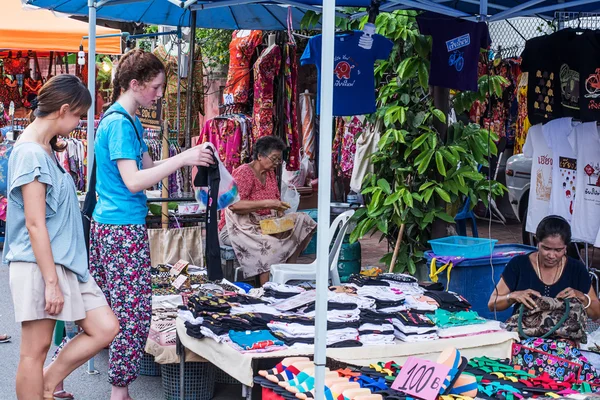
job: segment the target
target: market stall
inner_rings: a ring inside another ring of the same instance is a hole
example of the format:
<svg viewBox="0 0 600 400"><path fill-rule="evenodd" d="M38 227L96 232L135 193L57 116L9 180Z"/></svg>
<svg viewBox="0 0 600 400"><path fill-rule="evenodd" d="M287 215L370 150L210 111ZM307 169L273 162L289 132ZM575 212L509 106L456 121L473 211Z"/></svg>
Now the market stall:
<svg viewBox="0 0 600 400"><path fill-rule="evenodd" d="M274 351L270 355L310 354L314 352L317 371L315 375L316 381L315 385L317 398L322 398L322 391L325 387L322 374L326 361L326 356L349 363L354 362L360 365L372 360L365 355L369 346L351 350L326 349L328 316L327 309L327 274L328 270L327 259L329 243L319 239L317 256L318 270L314 326L316 333L313 339L315 345L297 353L294 349L291 353ZM320 147L324 160L320 165L321 187L331 187L329 153L331 142L332 116L334 112L332 105L334 95L331 90L324 90L320 99L321 121ZM180 319L177 324L177 330L184 346L224 369L228 367L217 354L229 354L230 348L222 343L203 344L210 338L189 338L190 327L186 325L185 330ZM456 9L437 4L416 3L407 0L399 2L404 7L416 6L432 11L445 13L450 16L486 20L488 12L488 2L479 2L477 11L471 3L459 3ZM322 58L315 62L321 65L322 78L321 86L327 88L333 87L334 74L329 72L333 71L334 57L333 40L323 40L321 50ZM478 345L483 346L501 357L509 354L508 349L516 337L512 334L504 333L496 333L488 335L481 335L481 341ZM518 7L510 12L506 10L498 14L498 18L512 15L551 11L558 7L566 7L568 3L533 9L540 1L532 1ZM334 35L333 17L335 4L331 2L324 2L323 37L328 38ZM322 222L328 219L330 196L329 191L322 191L319 196L319 218ZM245 355L239 358L231 357L239 361L240 365L245 365L244 374L239 375L245 385L248 381L248 373L253 359L267 357L268 353L256 357ZM383 347L373 353L380 354L385 359L390 354L382 354L392 348L399 350L397 355L400 359L409 354L404 350L409 346L395 344ZM437 342L442 343L447 340L459 340L434 338L427 343L427 347L437 353L442 348L437 348ZM470 337L469 344L463 348L466 352L475 351L471 345L477 342ZM326 225L319 232L319 238L330 236ZM94 20L96 10L94 6L90 6L90 20ZM458 41L455 45L464 47L464 41ZM476 50L479 54L480 42L476 42ZM462 340L451 344L463 346ZM411 344L410 347L420 352L417 346ZM583 5L585 2L575 2L574 5ZM455 60L453 64L462 65ZM474 15L478 10L479 16ZM491 337L496 338L488 342ZM489 5L493 8L498 5ZM341 69L340 74L345 74Z"/></svg>
<svg viewBox="0 0 600 400"><path fill-rule="evenodd" d="M447 339L442 339L429 342L413 343L401 343L377 346L377 345L354 348L329 348L326 352L326 357L346 365L361 366L367 366L381 362L394 361L402 365L409 356L414 356L433 361L448 347L453 347L459 349L462 355L470 359L482 355L494 358L510 358L512 345L518 338L517 333L507 332L498 332L491 334L465 338ZM198 340L188 335L183 320L177 319L177 332L184 347L195 355L199 355L209 362L218 367L246 386L254 386L255 366L255 361L259 359L279 359L295 356L312 356L314 352L314 346L263 353L243 354L227 344L221 343L215 343L209 340ZM190 353L186 352L185 360L194 362L195 358L187 358Z"/></svg>

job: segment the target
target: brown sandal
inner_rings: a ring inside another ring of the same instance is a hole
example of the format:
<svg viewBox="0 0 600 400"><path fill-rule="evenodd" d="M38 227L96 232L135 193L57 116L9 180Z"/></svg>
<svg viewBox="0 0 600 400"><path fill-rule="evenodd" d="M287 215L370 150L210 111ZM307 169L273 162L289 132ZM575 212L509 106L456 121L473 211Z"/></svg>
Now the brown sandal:
<svg viewBox="0 0 600 400"><path fill-rule="evenodd" d="M64 390L60 390L53 393L54 400L75 400L74 395Z"/></svg>

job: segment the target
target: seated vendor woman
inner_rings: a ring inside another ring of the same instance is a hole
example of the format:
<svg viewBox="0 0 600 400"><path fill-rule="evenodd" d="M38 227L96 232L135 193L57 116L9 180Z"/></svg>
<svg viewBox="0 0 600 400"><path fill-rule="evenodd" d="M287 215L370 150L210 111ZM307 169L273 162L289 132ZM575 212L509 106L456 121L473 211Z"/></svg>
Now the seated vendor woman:
<svg viewBox="0 0 600 400"><path fill-rule="evenodd" d="M317 226L313 219L305 213L291 213L285 215L294 219L294 227L288 231L274 235L266 235L261 232L260 220L280 216L290 206L280 200L281 196L276 177L275 170L282 162L283 152L286 147L282 140L273 136L266 136L257 140L253 148L253 162L242 165L233 171L232 175L237 184L240 197L240 201L227 208L222 215L219 225L220 232L219 236L221 244L232 246L245 277L260 276L261 285L268 281L270 266L279 263L294 263L308 244Z"/></svg>
<svg viewBox="0 0 600 400"><path fill-rule="evenodd" d="M535 298L541 296L563 299L574 299L582 303L589 318L596 319L600 318L600 304L597 295L591 285L591 279L583 263L566 255L567 247L571 240L571 231L569 223L563 218L558 216L546 216L539 224L536 231L536 235L538 242L538 251L525 255L516 256L508 263L497 286L491 296L488 305L490 310L503 311L514 305L514 313L518 310L521 304L530 309L536 308Z"/></svg>

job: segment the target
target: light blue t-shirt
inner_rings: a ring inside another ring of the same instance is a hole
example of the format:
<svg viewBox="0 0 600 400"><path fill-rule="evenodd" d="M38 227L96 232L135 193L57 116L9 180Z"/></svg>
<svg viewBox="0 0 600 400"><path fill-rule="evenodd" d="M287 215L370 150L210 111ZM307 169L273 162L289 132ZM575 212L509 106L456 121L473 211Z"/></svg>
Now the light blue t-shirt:
<svg viewBox="0 0 600 400"><path fill-rule="evenodd" d="M99 223L115 225L145 224L148 211L146 202L147 198L143 191L132 194L126 186L120 174L117 164L117 160L124 159L137 160L138 169L143 169L143 153L149 150L143 139L143 128L139 119L135 116L135 122L140 136L139 139L130 121L124 115L114 113L103 118L98 128L95 141L95 155L97 166L97 178L96 189L98 196L98 201L93 214L93 219ZM119 103L115 103L107 110L107 114L114 110L127 113Z"/></svg>
<svg viewBox="0 0 600 400"><path fill-rule="evenodd" d="M87 253L83 229L82 218L73 178L59 166L57 160L46 152L41 145L31 142L23 142L15 146L9 159L8 170L8 200L5 241L3 252L4 263L17 262L27 262L36 263L28 231L26 227L22 191L22 187L36 180L46 185L46 226L48 231L54 262L70 270L76 274L80 282L87 282L89 277Z"/></svg>

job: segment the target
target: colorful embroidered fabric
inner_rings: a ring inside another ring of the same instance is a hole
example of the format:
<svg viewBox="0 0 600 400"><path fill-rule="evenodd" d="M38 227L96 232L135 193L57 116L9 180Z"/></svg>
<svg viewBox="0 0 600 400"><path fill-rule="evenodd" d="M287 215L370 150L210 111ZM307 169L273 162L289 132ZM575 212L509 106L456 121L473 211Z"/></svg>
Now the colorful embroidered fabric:
<svg viewBox="0 0 600 400"><path fill-rule="evenodd" d="M252 131L253 142L264 136L273 135L274 129L274 80L280 69L281 63L281 48L276 45L265 49L254 65L254 105Z"/></svg>
<svg viewBox="0 0 600 400"><path fill-rule="evenodd" d="M181 79L180 83L181 87L181 94L179 102L177 98L178 88L178 67L177 58L169 53L163 45L159 45L153 52L165 65L166 77L166 85L164 95L166 102L166 109L163 109L163 119L167 119L171 128L174 129L177 127L177 109L181 109L180 116L180 132L186 131L186 117L185 112L187 105L187 88L188 84L187 79ZM192 104L192 115L196 117L201 110L203 102L203 75L202 68L194 68L194 83L193 88L194 92ZM191 132L193 136L197 136L201 130L196 123L192 122ZM196 51L195 60L199 61L201 57L201 52L199 48ZM191 121L198 121L194 117Z"/></svg>
<svg viewBox="0 0 600 400"><path fill-rule="evenodd" d="M354 166L354 158L356 151L356 137L364 131L364 116L352 116L350 117L340 117L336 118L336 128L332 154L335 172L339 176L347 178L351 177Z"/></svg>
<svg viewBox="0 0 600 400"><path fill-rule="evenodd" d="M519 154L523 153L523 149L526 139L528 131L531 126L528 118L527 109L527 92L528 88L527 84L528 78L528 72L523 72L519 79L519 87L517 91L518 107L516 127L515 138L514 154Z"/></svg>
<svg viewBox="0 0 600 400"><path fill-rule="evenodd" d="M224 92L225 104L245 103L249 100L250 84L250 74L251 60L253 53L256 48L262 41L262 31L252 30L247 36L237 37L242 32L235 30L232 35L232 40L229 46L230 54L230 62L226 86Z"/></svg>
<svg viewBox="0 0 600 400"><path fill-rule="evenodd" d="M13 75L24 74L26 70L27 66L27 59L22 57L16 58L8 58L4 59L4 71L6 74Z"/></svg>
<svg viewBox="0 0 600 400"><path fill-rule="evenodd" d="M547 373L554 379L560 381L564 381L570 379L574 379L579 383L583 381L591 383L600 383L599 376L597 371L571 342L551 339L531 338L518 343L513 344L512 361L513 365L521 367L524 371L538 376Z"/></svg>
<svg viewBox="0 0 600 400"><path fill-rule="evenodd" d="M285 92L284 106L285 115L284 132L287 140L289 151L288 161L286 164L287 171L296 171L300 169L300 143L298 131L297 104L297 81L298 75L297 48L295 44L289 43L285 45L285 63L284 70Z"/></svg>
<svg viewBox="0 0 600 400"><path fill-rule="evenodd" d="M223 161L226 168L230 173L247 160L243 155L249 155L251 149L244 147L249 145L247 138L252 129L251 119L243 115L235 115L227 118L219 117L206 121L197 144L209 142L216 147L219 157Z"/></svg>

